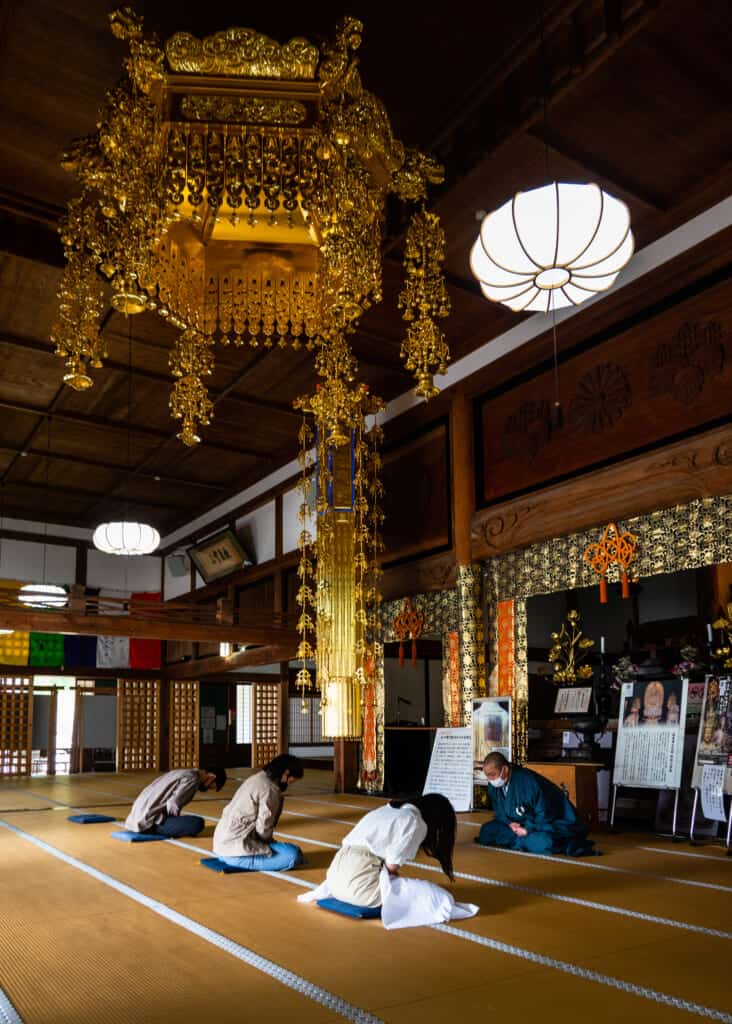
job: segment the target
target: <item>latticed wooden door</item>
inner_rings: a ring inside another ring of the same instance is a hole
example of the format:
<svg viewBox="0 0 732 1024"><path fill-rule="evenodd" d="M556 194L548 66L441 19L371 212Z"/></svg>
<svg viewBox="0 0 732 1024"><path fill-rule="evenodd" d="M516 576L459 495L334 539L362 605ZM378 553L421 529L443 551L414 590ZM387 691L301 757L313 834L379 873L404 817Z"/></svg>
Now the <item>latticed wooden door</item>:
<svg viewBox="0 0 732 1024"><path fill-rule="evenodd" d="M33 707L33 679L28 677L0 677L0 775L9 776L19 776L30 775L31 769Z"/></svg>
<svg viewBox="0 0 732 1024"><path fill-rule="evenodd" d="M159 770L160 714L160 680L141 680L119 679L117 685L117 762L119 771Z"/></svg>
<svg viewBox="0 0 732 1024"><path fill-rule="evenodd" d="M169 724L169 761L170 769L198 767L199 753L199 699L200 685L198 681L178 680L170 680Z"/></svg>
<svg viewBox="0 0 732 1024"><path fill-rule="evenodd" d="M274 684L264 684L254 683L253 687L252 732L252 767L261 767L280 753L280 744L281 686Z"/></svg>

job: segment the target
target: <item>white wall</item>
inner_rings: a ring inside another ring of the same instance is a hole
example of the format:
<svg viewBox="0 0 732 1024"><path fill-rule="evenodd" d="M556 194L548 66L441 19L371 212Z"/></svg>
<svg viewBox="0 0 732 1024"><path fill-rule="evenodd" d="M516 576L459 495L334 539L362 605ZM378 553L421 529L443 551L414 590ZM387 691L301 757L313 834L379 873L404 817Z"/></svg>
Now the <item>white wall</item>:
<svg viewBox="0 0 732 1024"><path fill-rule="evenodd" d="M98 587L133 592L159 592L161 580L161 559L156 556L139 556L127 557L108 554L91 549L88 553L87 584L90 587Z"/></svg>
<svg viewBox="0 0 732 1024"><path fill-rule="evenodd" d="M299 520L299 511L302 500L302 492L299 486L284 493L283 498L283 553L287 553L296 549L299 545L299 537L303 528L308 529L314 540L317 535L317 516L312 512L308 515L304 524Z"/></svg>
<svg viewBox="0 0 732 1024"><path fill-rule="evenodd" d="M189 593L190 587L190 566L187 559L188 569L183 575L175 576L170 572L170 559L166 557L165 562L164 587L163 600L169 600Z"/></svg>
<svg viewBox="0 0 732 1024"><path fill-rule="evenodd" d="M76 549L72 547L7 539L3 539L0 548L0 578L17 580L30 583L73 584L75 580L76 560ZM45 581L44 578L44 547L45 549Z"/></svg>
<svg viewBox="0 0 732 1024"><path fill-rule="evenodd" d="M257 565L275 558L275 502L271 501L236 521L235 530L245 549Z"/></svg>

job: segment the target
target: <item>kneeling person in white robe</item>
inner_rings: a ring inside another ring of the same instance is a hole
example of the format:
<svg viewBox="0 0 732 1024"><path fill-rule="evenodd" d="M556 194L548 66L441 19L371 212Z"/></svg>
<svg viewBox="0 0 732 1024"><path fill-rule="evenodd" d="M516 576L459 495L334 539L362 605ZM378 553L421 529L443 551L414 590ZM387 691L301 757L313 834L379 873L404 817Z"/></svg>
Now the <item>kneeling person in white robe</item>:
<svg viewBox="0 0 732 1024"><path fill-rule="evenodd" d="M204 792L214 788L218 791L224 786L227 777L224 769L192 769L172 770L152 781L137 797L125 822L125 827L128 831L160 835L170 838L192 837L198 835L205 826L204 819L197 815L181 815L182 808L193 799L196 792Z"/></svg>
<svg viewBox="0 0 732 1024"><path fill-rule="evenodd" d="M302 862L302 852L296 845L271 841L282 810L285 790L304 775L303 762L295 756L284 754L275 758L241 785L230 802L224 809L215 830L213 840L213 852L222 861L241 870L258 870L277 871L290 869Z"/></svg>
<svg viewBox="0 0 732 1024"><path fill-rule="evenodd" d="M315 891L298 897L303 903L331 896L343 902L362 907L381 907L384 927L391 928L429 924L472 915L479 909L472 905L463 906L456 903L449 892L429 882L398 877L401 866L415 858L420 849L437 860L450 881L454 879L452 859L457 827L456 816L448 799L438 794L427 794L408 801L393 801L367 814L344 839L328 870L325 882Z"/></svg>

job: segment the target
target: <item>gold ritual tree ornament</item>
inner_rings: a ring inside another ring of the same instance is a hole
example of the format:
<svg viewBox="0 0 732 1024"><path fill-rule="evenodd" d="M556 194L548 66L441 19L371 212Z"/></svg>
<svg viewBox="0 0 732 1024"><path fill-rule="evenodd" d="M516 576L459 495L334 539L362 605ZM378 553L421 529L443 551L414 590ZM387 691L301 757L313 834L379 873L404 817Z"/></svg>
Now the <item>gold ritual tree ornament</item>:
<svg viewBox="0 0 732 1024"><path fill-rule="evenodd" d="M559 631L551 634L552 646L548 654L548 659L552 664L554 682L558 684L573 684L581 680L587 680L593 678L593 668L585 663L595 641L586 636L580 626L580 615L578 611L570 610Z"/></svg>
<svg viewBox="0 0 732 1024"><path fill-rule="evenodd" d="M180 439L192 446L214 413L205 382L213 369L215 344L338 350L332 359L326 351L321 366L340 361L361 315L382 297L382 234L386 198L391 195L418 205L405 241L406 284L399 301L408 327L401 355L417 379L417 392L427 398L436 393L432 374L445 372L450 354L437 322L450 311L441 269L445 241L436 216L423 210L428 184L442 181L443 171L433 160L395 140L383 104L362 86L356 55L361 43L361 22L349 17L321 50L300 37L282 45L250 29L232 28L201 40L179 32L163 45L143 32L141 19L126 7L109 16L113 33L129 44L125 78L107 97L94 133L72 144L63 165L75 174L82 191L70 204L61 231L67 263L59 292L59 313L51 335L58 355L66 360L65 382L78 390L92 386L91 370L100 367L106 354L98 325L109 295L113 307L129 316L153 310L181 332L169 359L175 381L170 400L172 415L181 421ZM346 357L345 387L355 371L354 359Z"/></svg>

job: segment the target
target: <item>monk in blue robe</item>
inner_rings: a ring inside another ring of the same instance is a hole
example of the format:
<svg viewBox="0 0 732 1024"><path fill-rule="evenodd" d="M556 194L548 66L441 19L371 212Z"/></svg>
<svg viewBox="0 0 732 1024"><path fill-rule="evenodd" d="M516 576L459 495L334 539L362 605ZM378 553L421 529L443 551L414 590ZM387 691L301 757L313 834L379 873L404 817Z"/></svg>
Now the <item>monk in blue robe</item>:
<svg viewBox="0 0 732 1024"><path fill-rule="evenodd" d="M496 819L483 825L476 840L479 844L533 853L579 855L593 854L593 842L587 839L587 829L578 818L577 811L560 788L534 771L512 764L500 752L492 752L484 760L483 771L491 787L491 797Z"/></svg>

